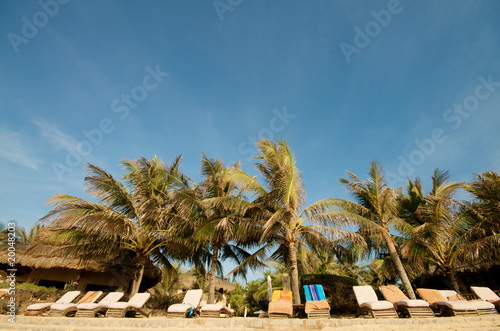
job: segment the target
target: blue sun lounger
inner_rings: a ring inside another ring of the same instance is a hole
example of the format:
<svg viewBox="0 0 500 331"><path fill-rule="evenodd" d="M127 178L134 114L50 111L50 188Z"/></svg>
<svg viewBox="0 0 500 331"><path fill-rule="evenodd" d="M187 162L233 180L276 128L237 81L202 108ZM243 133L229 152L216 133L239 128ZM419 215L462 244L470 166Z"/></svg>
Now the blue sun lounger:
<svg viewBox="0 0 500 331"><path fill-rule="evenodd" d="M322 285L317 284L313 285L305 285L303 286L306 299L305 312L309 318L330 318L330 307L327 301Z"/></svg>

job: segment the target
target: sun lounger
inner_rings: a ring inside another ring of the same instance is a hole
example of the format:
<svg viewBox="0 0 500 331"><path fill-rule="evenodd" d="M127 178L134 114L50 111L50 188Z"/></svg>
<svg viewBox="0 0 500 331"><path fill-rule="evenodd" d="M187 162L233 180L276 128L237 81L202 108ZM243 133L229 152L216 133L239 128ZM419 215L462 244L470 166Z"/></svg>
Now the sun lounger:
<svg viewBox="0 0 500 331"><path fill-rule="evenodd" d="M268 307L268 312L269 318L291 318L293 314L292 291L285 291L275 290L273 293L272 299Z"/></svg>
<svg viewBox="0 0 500 331"><path fill-rule="evenodd" d="M477 314L481 315L486 314L496 314L496 312L495 308L493 304L485 301L467 301L468 303L473 305L476 309L477 310ZM449 301L460 299L461 300L465 300L462 296L457 294L458 293L452 290L438 290L439 293L444 296L448 298Z"/></svg>
<svg viewBox="0 0 500 331"><path fill-rule="evenodd" d="M203 295L203 289L197 289L195 290L188 290L186 293L182 303L169 306L167 310L167 318L176 317L180 317L184 318L185 317L192 316L198 311L202 295Z"/></svg>
<svg viewBox="0 0 500 331"><path fill-rule="evenodd" d="M380 290L383 295L385 299L393 304L396 311L401 312L406 315L410 317L435 317L434 313L430 307L429 303L424 300L410 300L397 286L393 285L386 286L381 286Z"/></svg>
<svg viewBox="0 0 500 331"><path fill-rule="evenodd" d="M490 288L486 287L479 287L471 286L471 290L474 292L477 297L494 305L496 310L500 313L500 297L493 292Z"/></svg>
<svg viewBox="0 0 500 331"><path fill-rule="evenodd" d="M234 310L229 308L222 304L206 304L201 307L200 312L200 317L212 318L227 317L232 317L235 311Z"/></svg>
<svg viewBox="0 0 500 331"><path fill-rule="evenodd" d="M373 318L397 318L398 316L396 312L392 303L388 301L379 301L377 296L374 290L371 286L366 285L364 286L352 286L360 309L357 313L356 318L365 312L369 312Z"/></svg>
<svg viewBox="0 0 500 331"><path fill-rule="evenodd" d="M36 303L27 307L27 309L25 313L25 316L37 316L41 315L51 307L54 303ZM80 291L70 291L66 293L63 296L55 302L56 304L70 303L80 295Z"/></svg>
<svg viewBox="0 0 500 331"><path fill-rule="evenodd" d="M416 290L416 292L420 297L428 302L432 308L439 309L441 316L450 315L450 316L463 315L478 315L478 309L488 309L487 305L482 304L478 304L474 302L465 300L453 290L445 290L425 289L421 288Z"/></svg>
<svg viewBox="0 0 500 331"><path fill-rule="evenodd" d="M76 303L55 303L51 305L48 314L49 317L66 316L74 316L74 314L77 310L77 305L85 303L92 303L98 299L102 295L102 291L89 291Z"/></svg>
<svg viewBox="0 0 500 331"><path fill-rule="evenodd" d="M77 305L77 309L75 317L94 317L100 314L105 314L108 309L110 304L117 302L123 297L124 293L122 292L111 292L104 297L99 303L84 303Z"/></svg>
<svg viewBox="0 0 500 331"><path fill-rule="evenodd" d="M149 299L152 294L145 292L147 293L138 293L133 296L128 302L117 302L109 304L108 309L106 313L106 317L123 317L127 316L127 314L131 317L135 317L137 313L139 313L146 317L149 317L149 314L142 310L142 308Z"/></svg>
<svg viewBox="0 0 500 331"><path fill-rule="evenodd" d="M306 299L305 309L308 319L315 318L330 318L330 307L326 299L322 285L316 284L318 285L305 285L303 286Z"/></svg>

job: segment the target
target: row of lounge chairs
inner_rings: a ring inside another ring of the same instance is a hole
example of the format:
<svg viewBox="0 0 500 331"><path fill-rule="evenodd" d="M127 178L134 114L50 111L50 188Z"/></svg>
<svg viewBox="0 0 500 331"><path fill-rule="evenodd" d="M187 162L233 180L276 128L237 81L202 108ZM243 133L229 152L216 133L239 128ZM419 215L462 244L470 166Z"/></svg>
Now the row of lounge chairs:
<svg viewBox="0 0 500 331"><path fill-rule="evenodd" d="M135 295L127 302L119 302L125 293L119 292L112 292L108 294L101 300L97 303L94 302L102 295L102 291L88 291L77 303L71 303L80 295L80 291L69 291L54 303L39 303L28 306L25 315L29 316L42 315L48 311L47 316L51 317L62 316L87 317L95 317L99 315L104 315L107 317L117 317L134 316L139 313L146 317L150 316L142 308L151 296L150 293L139 293ZM168 309L168 317L187 317L198 313L203 317L217 317L232 316L235 311L221 304L210 304L204 305L200 308L200 304L203 291L200 289L196 290L188 290L182 303L171 305Z"/></svg>
<svg viewBox="0 0 500 331"><path fill-rule="evenodd" d="M354 286L353 289L358 303L360 307L356 317L366 312L375 318L398 318L397 311L409 317L433 317L436 315L443 316L495 314L500 311L500 298L490 289L486 287L471 287L471 290L482 300L468 301L452 290L418 289L415 291L423 300L410 300L400 289L395 286L381 286L380 289L382 294L386 300L378 300L376 293L371 286Z"/></svg>
<svg viewBox="0 0 500 331"><path fill-rule="evenodd" d="M500 298L490 289L486 287L470 287L480 300L474 301L467 301L454 291L449 290L417 289L416 293L423 299L411 300L397 287L392 285L380 287L381 292L386 300L379 300L372 286L353 286L357 302L360 308L356 317L366 312L375 318L398 318L398 312L409 317L433 317L437 315L470 315L495 314L500 311ZM99 303L95 303L102 295L102 291L88 291L77 303L71 303L80 295L80 291L69 291L54 303L39 303L28 306L25 315L41 315L48 310L48 316L61 316L94 317L100 314L109 317L116 317L135 316L138 312L146 317L150 317L142 308L150 297L150 293L139 293L135 295L127 302L118 302L123 296L123 292L113 292L106 295ZM234 314L233 310L221 304L207 304L200 307L203 290L188 290L182 303L169 306L167 312L167 317L188 317L198 314L202 317L230 317ZM330 318L330 309L322 285L304 285L306 300L304 310L308 318ZM269 318L289 318L294 316L294 308L291 291L274 291L268 311Z"/></svg>
<svg viewBox="0 0 500 331"><path fill-rule="evenodd" d="M138 312L146 317L150 315L141 309L149 299L151 295L150 293L139 293L135 295L127 302L117 302L125 295L121 292L112 292L106 295L99 303L94 303L102 295L102 291L88 291L77 303L71 303L80 295L80 291L69 291L54 303L39 303L28 306L25 315L30 316L41 316L47 311L49 317L65 316L86 317L94 317L100 314L109 317L124 317L127 315L135 316Z"/></svg>

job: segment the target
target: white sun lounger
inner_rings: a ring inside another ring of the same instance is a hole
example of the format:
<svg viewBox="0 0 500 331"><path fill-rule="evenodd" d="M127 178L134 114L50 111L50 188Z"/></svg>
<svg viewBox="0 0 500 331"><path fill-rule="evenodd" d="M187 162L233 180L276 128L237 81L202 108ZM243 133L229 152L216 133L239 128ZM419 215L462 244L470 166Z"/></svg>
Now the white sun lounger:
<svg viewBox="0 0 500 331"><path fill-rule="evenodd" d="M494 305L484 301L469 301L460 299L456 292L452 290L439 290L418 288L416 292L421 298L429 302L431 307L439 309L441 315L449 315L453 316L460 315L475 315L487 313L493 308L494 311Z"/></svg>
<svg viewBox="0 0 500 331"><path fill-rule="evenodd" d="M486 314L496 314L496 312L494 304L484 301L466 301L462 304L465 304L470 305L476 309L477 313L477 314L481 315ZM453 290L438 290L439 293L445 297L448 298L456 296L457 294L458 293ZM464 301L465 300L462 300L458 301L449 301L449 303L460 302ZM456 310L460 310L458 307Z"/></svg>
<svg viewBox="0 0 500 331"><path fill-rule="evenodd" d="M50 308L48 315L49 317L64 316L69 316L74 315L77 310L77 305L84 303L93 303L102 295L103 291L89 291L76 303L54 303Z"/></svg>
<svg viewBox="0 0 500 331"><path fill-rule="evenodd" d="M201 307L200 312L200 317L214 318L225 317L232 317L235 311L234 310L229 308L223 304L206 304Z"/></svg>
<svg viewBox="0 0 500 331"><path fill-rule="evenodd" d="M125 317L129 312L130 317L135 317L136 313L139 313L146 317L149 317L149 314L142 310L142 308L149 299L151 294L147 292L145 293L138 293L133 296L128 302L117 302L109 304L107 312L105 317Z"/></svg>
<svg viewBox="0 0 500 331"><path fill-rule="evenodd" d="M179 304L175 304L168 307L167 312L167 318L174 317L187 317L192 315L198 311L199 306L203 293L203 289L197 289L195 290L188 290L185 295L183 302Z"/></svg>
<svg viewBox="0 0 500 331"><path fill-rule="evenodd" d="M380 290L385 299L393 304L395 309L400 312L410 317L435 317L434 313L430 307L430 305L427 301L419 299L415 300L410 300L397 286L393 285L386 286L380 286Z"/></svg>
<svg viewBox="0 0 500 331"><path fill-rule="evenodd" d="M35 303L37 304L29 305L25 313L26 316L34 316L41 315L51 307L54 303ZM55 303L59 304L70 303L80 295L80 291L68 291L70 292L65 293L62 297L55 302Z"/></svg>
<svg viewBox="0 0 500 331"><path fill-rule="evenodd" d="M388 301L380 301L377 296L374 290L371 286L366 285L364 286L353 286L353 288L360 310L357 312L356 317L360 316L363 312L369 312L373 318L397 318L398 316L396 312L392 303Z"/></svg>
<svg viewBox="0 0 500 331"><path fill-rule="evenodd" d="M77 305L77 309L75 317L94 317L100 313L104 315L108 309L110 304L118 302L122 298L124 294L123 292L111 292L104 297L99 303L84 303Z"/></svg>
<svg viewBox="0 0 500 331"><path fill-rule="evenodd" d="M478 297L482 300L486 301L493 304L498 312L500 312L500 297L493 292L490 288L486 287L482 287L470 286L471 289L476 295Z"/></svg>

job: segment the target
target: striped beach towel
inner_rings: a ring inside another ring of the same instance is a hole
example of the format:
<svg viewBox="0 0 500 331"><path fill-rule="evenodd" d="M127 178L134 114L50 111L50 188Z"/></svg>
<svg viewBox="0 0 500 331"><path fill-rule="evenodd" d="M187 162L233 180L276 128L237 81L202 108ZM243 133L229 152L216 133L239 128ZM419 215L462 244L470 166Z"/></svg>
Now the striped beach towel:
<svg viewBox="0 0 500 331"><path fill-rule="evenodd" d="M322 285L317 284L313 285L303 285L306 298L307 301L317 301L326 300L326 298Z"/></svg>

